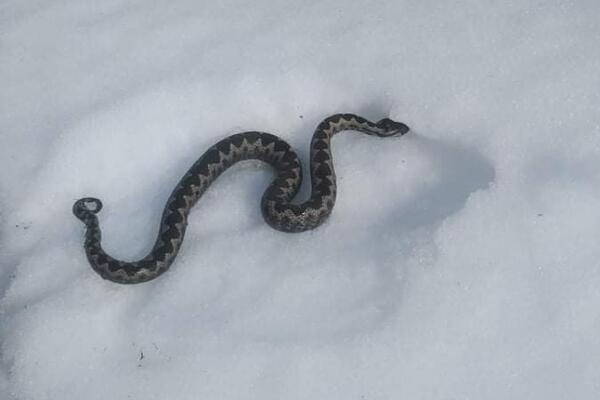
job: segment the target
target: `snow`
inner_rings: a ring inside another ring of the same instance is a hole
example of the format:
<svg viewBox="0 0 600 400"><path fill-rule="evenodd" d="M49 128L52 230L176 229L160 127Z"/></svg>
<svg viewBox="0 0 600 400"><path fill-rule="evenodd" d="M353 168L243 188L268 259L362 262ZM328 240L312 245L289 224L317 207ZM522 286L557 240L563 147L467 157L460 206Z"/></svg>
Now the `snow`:
<svg viewBox="0 0 600 400"><path fill-rule="evenodd" d="M222 1L218 2L109 0L101 2L8 0L0 11L0 97L0 260L0 399L40 399L596 399L600 397L600 126L600 4L595 1L354 1ZM260 163L243 163L222 176L195 207L183 248L171 271L143 285L123 286L101 280L88 265L82 247L83 226L70 212L75 199L94 195L105 202L100 216L106 250L117 258L136 259L151 248L164 202L184 171L209 146L231 133L253 129L276 133L291 143L306 163L311 132L322 118L337 112L354 112L374 120L388 116L409 124L413 131L402 138L379 139L348 132L333 141L340 196L330 221L314 231L293 235L274 231L262 221L258 204L272 173Z"/></svg>

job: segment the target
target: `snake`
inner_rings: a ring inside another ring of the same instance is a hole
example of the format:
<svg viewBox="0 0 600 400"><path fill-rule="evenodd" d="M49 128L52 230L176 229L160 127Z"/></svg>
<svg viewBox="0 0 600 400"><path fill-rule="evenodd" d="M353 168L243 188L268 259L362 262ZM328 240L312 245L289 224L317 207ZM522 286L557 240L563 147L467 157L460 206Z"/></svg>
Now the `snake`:
<svg viewBox="0 0 600 400"><path fill-rule="evenodd" d="M98 198L84 197L75 202L72 208L74 215L85 224L84 249L91 267L104 279L121 284L135 284L150 281L167 271L176 258L182 244L188 223L188 217L192 208L207 189L225 170L242 160L256 159L271 165L276 172L275 177L262 196L261 209L264 220L274 229L285 232L301 232L313 229L322 224L332 212L336 200L337 188L330 141L334 135L343 131L356 131L379 137L401 136L409 132L409 126L386 117L374 123L356 114L335 114L324 119L316 128L310 144L310 165L311 193L307 200L299 204L292 202L302 183L302 166L298 156L288 143L279 137L265 132L251 131L234 134L220 141L208 149L187 171L173 190L164 208L157 238L154 245L147 255L140 260L128 262L116 259L107 254L101 246L101 231L97 215L104 205Z"/></svg>

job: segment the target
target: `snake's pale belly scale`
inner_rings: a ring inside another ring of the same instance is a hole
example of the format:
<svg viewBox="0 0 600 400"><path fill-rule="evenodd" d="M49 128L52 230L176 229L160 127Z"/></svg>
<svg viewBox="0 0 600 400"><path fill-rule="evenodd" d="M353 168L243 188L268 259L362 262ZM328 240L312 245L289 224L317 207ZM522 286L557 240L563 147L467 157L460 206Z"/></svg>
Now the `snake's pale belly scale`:
<svg viewBox="0 0 600 400"><path fill-rule="evenodd" d="M184 238L189 212L208 187L229 167L241 160L258 159L271 165L276 170L276 177L263 194L261 205L261 211L266 222L275 229L287 232L301 232L315 228L325 221L334 207L336 196L336 181L330 143L336 133L347 130L353 130L381 137L404 135L409 129L406 125L386 118L375 123L353 114L335 114L320 123L312 138L310 152L311 196L303 204L292 204L291 201L297 193L302 182L302 168L298 156L286 142L277 136L261 132L245 132L236 134L222 140L205 152L184 175L171 194L164 209L156 242L147 256L138 261L128 262L115 259L107 254L101 246L101 234L97 214L103 206L99 199L83 198L74 203L73 212L86 226L84 248L92 268L105 279L124 284L140 283L154 279L166 271L175 259Z"/></svg>

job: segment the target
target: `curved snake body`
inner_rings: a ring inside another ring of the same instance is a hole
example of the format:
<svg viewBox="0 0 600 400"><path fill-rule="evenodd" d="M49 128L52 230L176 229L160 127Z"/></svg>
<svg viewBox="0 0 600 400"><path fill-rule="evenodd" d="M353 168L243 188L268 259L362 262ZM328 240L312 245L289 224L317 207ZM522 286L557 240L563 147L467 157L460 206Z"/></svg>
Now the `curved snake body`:
<svg viewBox="0 0 600 400"><path fill-rule="evenodd" d="M291 204L302 182L302 169L298 156L284 140L271 134L253 131L235 134L220 141L205 152L184 175L171 194L164 209L157 239L151 251L141 260L130 262L120 261L108 255L101 247L101 232L96 214L102 209L102 202L95 198L83 198L74 203L73 212L86 226L84 247L90 264L95 271L105 279L124 284L140 283L154 279L166 271L175 259L184 238L189 213L196 202L221 173L240 160L257 159L271 164L278 175L264 193L261 203L262 214L267 223L275 229L287 232L299 232L312 229L323 223L332 211L336 197L336 181L330 145L331 138L338 132L352 130L383 137L404 135L409 129L405 124L386 118L374 123L354 114L337 114L329 117L319 124L313 136L310 149L311 197L302 204Z"/></svg>

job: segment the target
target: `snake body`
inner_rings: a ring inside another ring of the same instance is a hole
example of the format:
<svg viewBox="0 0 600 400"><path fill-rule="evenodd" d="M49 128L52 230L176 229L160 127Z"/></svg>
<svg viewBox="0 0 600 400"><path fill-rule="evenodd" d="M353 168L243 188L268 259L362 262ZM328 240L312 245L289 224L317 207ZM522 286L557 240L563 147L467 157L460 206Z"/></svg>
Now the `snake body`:
<svg viewBox="0 0 600 400"><path fill-rule="evenodd" d="M174 261L184 238L190 210L210 185L226 169L241 160L258 159L270 164L276 170L276 178L265 191L261 203L262 214L267 223L275 229L287 232L299 232L312 229L324 222L333 209L336 197L336 181L330 145L332 137L338 132L351 130L382 137L401 136L410 130L405 124L386 118L374 123L354 114L337 114L327 118L319 124L312 138L310 150L311 196L303 204L292 204L291 201L299 190L302 180L302 169L298 156L284 140L271 134L253 131L235 134L220 141L205 152L191 167L175 187L164 208L157 239L151 251L141 260L130 262L118 260L108 255L101 246L101 232L96 214L101 210L103 204L99 199L87 197L76 201L73 206L73 212L86 226L84 248L91 267L103 278L117 283L128 284L140 283L154 279L166 271Z"/></svg>

